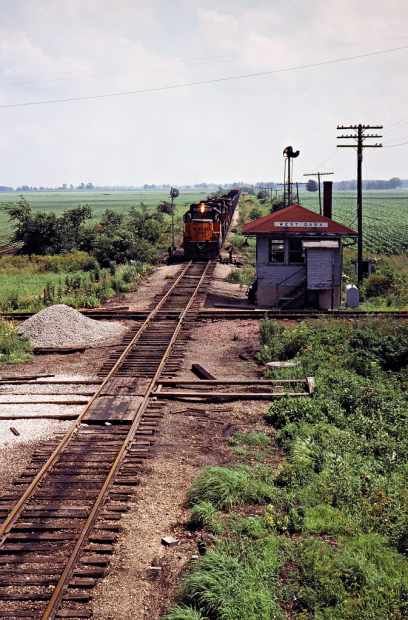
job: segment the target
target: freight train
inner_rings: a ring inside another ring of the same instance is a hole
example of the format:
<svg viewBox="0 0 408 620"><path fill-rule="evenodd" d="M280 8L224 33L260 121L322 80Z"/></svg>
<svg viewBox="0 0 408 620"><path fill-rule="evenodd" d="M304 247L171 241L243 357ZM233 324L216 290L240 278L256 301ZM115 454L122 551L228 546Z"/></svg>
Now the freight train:
<svg viewBox="0 0 408 620"><path fill-rule="evenodd" d="M217 257L221 248L229 228L240 194L239 190L234 189L220 196L210 197L198 203L191 204L189 209L184 216L184 231L183 238L184 258L197 260Z"/></svg>

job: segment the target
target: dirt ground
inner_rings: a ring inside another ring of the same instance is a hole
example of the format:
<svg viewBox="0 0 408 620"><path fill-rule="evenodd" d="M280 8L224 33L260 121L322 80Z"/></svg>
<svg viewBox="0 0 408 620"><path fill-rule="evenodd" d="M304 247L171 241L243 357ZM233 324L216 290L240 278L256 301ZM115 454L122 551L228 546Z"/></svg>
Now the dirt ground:
<svg viewBox="0 0 408 620"><path fill-rule="evenodd" d="M110 573L98 586L94 595L94 617L103 620L158 620L174 599L182 572L197 555L197 536L186 532L185 527L188 516L186 505L186 494L192 481L204 466L223 464L231 458L227 439L236 431L263 428L262 418L267 404L257 401L219 404L169 402L161 426L154 457L150 462L131 508L122 520L124 529L114 553ZM242 360L239 355L245 356L258 345L258 323L251 321L215 321L202 323L193 330L180 376L194 378L190 370L192 363L199 362L218 377L257 378L262 371L254 362ZM163 547L161 538L171 534L180 542L175 547ZM159 575L152 575L151 566L159 567Z"/></svg>
<svg viewBox="0 0 408 620"><path fill-rule="evenodd" d="M128 306L130 310L135 310L139 311L148 310L153 304L154 298L172 278L176 276L183 266L179 264L173 265L162 265L153 271L151 275L144 279L136 291L125 294L116 300L112 300L112 304L115 305L115 303Z"/></svg>
<svg viewBox="0 0 408 620"><path fill-rule="evenodd" d="M206 306L213 307L219 306L226 307L236 307L240 308L245 307L251 308L248 302L246 294L247 287L237 283L230 283L225 280L230 273L238 268L233 265L217 263L214 273L214 277L209 287L206 304Z"/></svg>

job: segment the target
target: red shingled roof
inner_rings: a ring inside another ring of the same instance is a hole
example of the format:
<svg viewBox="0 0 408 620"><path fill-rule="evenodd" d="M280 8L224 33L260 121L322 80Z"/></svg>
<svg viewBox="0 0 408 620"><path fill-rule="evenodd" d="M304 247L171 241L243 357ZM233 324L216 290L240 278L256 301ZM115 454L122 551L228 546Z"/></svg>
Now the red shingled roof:
<svg viewBox="0 0 408 620"><path fill-rule="evenodd" d="M257 219L246 224L243 228L244 235L264 235L282 232L321 234L353 236L358 235L355 231L326 217L311 211L297 204L293 204L269 215Z"/></svg>

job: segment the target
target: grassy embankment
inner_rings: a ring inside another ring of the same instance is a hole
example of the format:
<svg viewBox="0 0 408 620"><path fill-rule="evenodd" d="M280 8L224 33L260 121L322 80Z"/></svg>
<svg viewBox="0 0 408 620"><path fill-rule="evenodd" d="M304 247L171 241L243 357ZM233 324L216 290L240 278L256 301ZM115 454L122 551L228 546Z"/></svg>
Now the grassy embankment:
<svg viewBox="0 0 408 620"><path fill-rule="evenodd" d="M285 456L278 468L273 464L274 454L270 431L238 434L230 440L231 462L229 466L206 468L192 485L188 499L191 510L191 527L210 546L205 556L192 564L182 583L178 605L166 616L167 620L266 620L283 618L356 619L364 618L401 620L408 614L408 446L407 442L408 326L389 322L357 324L334 322L301 324L293 328L285 328L267 320L262 326L259 359L297 359L300 374L316 376L317 390L312 398L287 398L274 402L266 416L266 423L276 428L276 441Z"/></svg>
<svg viewBox="0 0 408 620"><path fill-rule="evenodd" d="M64 303L74 307L95 307L103 303L110 297L132 290L150 269L146 264L122 265L109 269L100 269L96 261L85 252L74 252L63 255L27 257L23 256L0 257L0 312L23 311L35 312L51 304ZM0 363L17 363L27 361L30 357L31 349L28 342L17 333L14 325L8 321L0 321Z"/></svg>
<svg viewBox="0 0 408 620"><path fill-rule="evenodd" d="M96 307L114 295L126 292L136 285L150 267L144 264L122 265L108 269L101 269L95 260L85 252L78 251L62 255L48 256L34 256L30 258L25 256L0 257L0 308L2 312L22 311L35 312L48 305L55 303L63 303L76 307Z"/></svg>

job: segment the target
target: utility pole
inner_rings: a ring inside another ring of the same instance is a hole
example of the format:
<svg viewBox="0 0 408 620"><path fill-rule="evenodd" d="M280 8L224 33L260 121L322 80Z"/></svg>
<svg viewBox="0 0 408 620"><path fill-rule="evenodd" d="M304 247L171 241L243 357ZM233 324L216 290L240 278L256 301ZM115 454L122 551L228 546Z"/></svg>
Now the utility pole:
<svg viewBox="0 0 408 620"><path fill-rule="evenodd" d="M362 188L362 172L363 152L364 148L381 148L383 143L365 143L365 140L375 138L382 138L381 134L371 134L366 132L370 130L383 130L383 125L367 125L360 124L347 126L337 125L337 131L351 130L355 133L336 136L338 139L345 140L350 139L354 140L354 144L337 144L338 148L357 148L357 220L358 226L357 230L358 234L357 269L358 283L361 284L363 277L363 211Z"/></svg>
<svg viewBox="0 0 408 620"><path fill-rule="evenodd" d="M319 205L319 211L320 215L322 215L322 211L321 192L321 177L323 176L332 175L335 173L333 172L325 172L317 171L319 172L310 173L306 173L302 176L305 176L310 177L317 176L318 180L318 185Z"/></svg>

